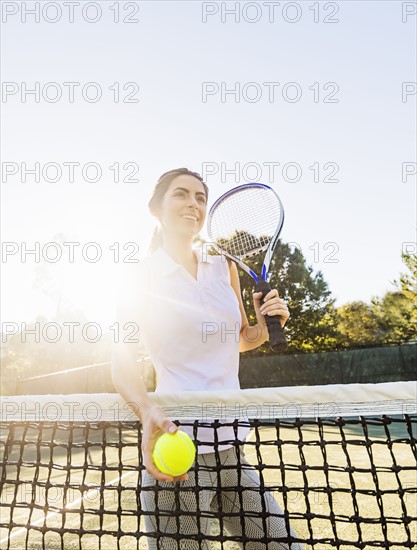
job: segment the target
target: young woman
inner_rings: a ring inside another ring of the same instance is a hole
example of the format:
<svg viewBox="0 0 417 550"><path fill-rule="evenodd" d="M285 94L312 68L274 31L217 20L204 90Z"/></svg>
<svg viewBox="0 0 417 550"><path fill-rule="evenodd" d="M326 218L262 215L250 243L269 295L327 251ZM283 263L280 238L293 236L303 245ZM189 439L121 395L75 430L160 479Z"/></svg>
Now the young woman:
<svg viewBox="0 0 417 550"><path fill-rule="evenodd" d="M150 211L159 223L152 240L149 256L134 268L130 285L123 281L127 300L121 300L119 308L120 324L131 321L139 323L140 335L157 373L157 392L175 392L193 390L239 389L239 353L259 347L269 337L264 315L279 315L283 326L289 316L288 308L274 288L266 295L264 305L260 306L261 293L252 294L258 324L249 326L242 299L237 267L220 256L212 256L193 250L193 240L203 226L206 217L208 189L199 174L183 168L167 172L159 178L149 204ZM231 444L223 443L214 451L214 428L198 428L198 477L194 469L184 475L174 478L159 471L152 460L152 451L158 436L165 432L175 432L178 428L157 406L153 406L137 373L136 360L137 347L127 344L114 345L112 368L115 387L127 402L139 404L137 413L143 425L142 445L143 461L146 468L141 485L141 489L158 484L158 491L141 491L141 505L145 515L146 531L155 533L148 540L149 548L177 549L176 539L165 535L210 533L210 519L203 513L215 509L224 512L223 525L231 535L259 539L266 536L272 539L288 535L284 519L275 516L282 513L272 494L253 490L260 487L259 476L246 460L244 454ZM245 544L245 548L253 550L264 548L285 550L290 546L286 543L253 541ZM209 548L209 541L183 539L180 549ZM235 440L234 429L222 426L218 431L219 441ZM167 489L176 481L181 489L179 502L175 492ZM217 465L216 456L221 465L220 474L209 469ZM240 428L239 439L244 438L248 430ZM239 484L253 489L237 492ZM266 520L260 516L265 507L268 513ZM192 436L192 427L181 427ZM298 544L292 543L292 550L303 548ZM156 513L156 497L159 509L166 513ZM204 488L198 491L189 491L193 487ZM204 514L197 519L197 509ZM243 516L232 515L240 510ZM245 518L245 510L252 513Z"/></svg>

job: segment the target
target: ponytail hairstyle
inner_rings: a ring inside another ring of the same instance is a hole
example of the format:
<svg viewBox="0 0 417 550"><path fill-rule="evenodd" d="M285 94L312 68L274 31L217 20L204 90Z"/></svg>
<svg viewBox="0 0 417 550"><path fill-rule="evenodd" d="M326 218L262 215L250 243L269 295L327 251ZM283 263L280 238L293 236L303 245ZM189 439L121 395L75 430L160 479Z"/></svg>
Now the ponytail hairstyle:
<svg viewBox="0 0 417 550"><path fill-rule="evenodd" d="M208 188L203 179L198 173L191 171L186 168L179 168L166 172L161 175L156 184L151 198L147 206L152 210L156 210L161 206L163 198L173 180L180 175L190 175L198 179L203 185L207 200L208 198ZM158 226L156 226L153 233L148 251L149 254L154 253L158 248L162 246L163 242L162 229Z"/></svg>

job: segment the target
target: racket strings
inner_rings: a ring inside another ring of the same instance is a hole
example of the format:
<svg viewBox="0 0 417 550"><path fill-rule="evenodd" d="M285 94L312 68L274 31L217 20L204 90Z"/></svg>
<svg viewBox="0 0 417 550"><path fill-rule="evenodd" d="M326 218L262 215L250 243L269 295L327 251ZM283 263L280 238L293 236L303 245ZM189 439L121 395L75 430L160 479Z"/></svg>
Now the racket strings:
<svg viewBox="0 0 417 550"><path fill-rule="evenodd" d="M248 186L228 195L215 207L209 220L208 229L210 237L219 247L238 258L248 257L267 249L283 214L280 203L274 192L264 187L252 187Z"/></svg>

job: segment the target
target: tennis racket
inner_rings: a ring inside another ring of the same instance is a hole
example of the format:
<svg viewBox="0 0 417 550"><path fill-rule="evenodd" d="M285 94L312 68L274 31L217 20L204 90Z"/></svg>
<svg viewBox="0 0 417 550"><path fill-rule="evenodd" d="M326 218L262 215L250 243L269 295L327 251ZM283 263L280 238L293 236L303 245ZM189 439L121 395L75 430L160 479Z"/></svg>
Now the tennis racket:
<svg viewBox="0 0 417 550"><path fill-rule="evenodd" d="M268 280L268 269L284 222L284 210L280 199L272 188L260 183L248 183L234 188L222 195L212 206L208 214L207 229L212 243L219 253L224 255L232 260L256 281L256 292L262 292L261 304L265 303L263 299L271 289ZM271 316L265 315L268 330L271 350L277 353L284 351L287 347L286 339L278 316ZM266 252L260 277L243 262L262 252Z"/></svg>

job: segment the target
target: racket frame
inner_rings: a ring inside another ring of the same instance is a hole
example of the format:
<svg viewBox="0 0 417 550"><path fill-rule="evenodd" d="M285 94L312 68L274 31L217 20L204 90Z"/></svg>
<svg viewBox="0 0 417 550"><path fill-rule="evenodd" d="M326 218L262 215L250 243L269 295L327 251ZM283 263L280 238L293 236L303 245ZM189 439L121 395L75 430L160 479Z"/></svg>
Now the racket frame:
<svg viewBox="0 0 417 550"><path fill-rule="evenodd" d="M274 234L269 242L268 246L267 246L261 273L261 280L268 282L269 276L269 268L272 258L275 246L278 240L284 221L284 209L281 200L273 188L267 185L260 183L247 183L235 187L226 192L214 202L209 211L207 221L208 231L210 235L210 226L213 213L218 204L237 191L250 187L254 188L255 187L267 189L273 192L279 204L281 213L279 221ZM243 259L249 258L257 255L265 250L265 246L257 249L239 257L233 255L224 250L214 242L210 242L219 253L226 256L236 263L258 283L260 279L258 275L243 262Z"/></svg>

